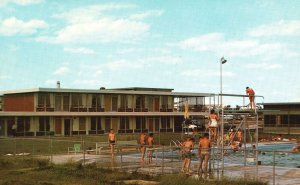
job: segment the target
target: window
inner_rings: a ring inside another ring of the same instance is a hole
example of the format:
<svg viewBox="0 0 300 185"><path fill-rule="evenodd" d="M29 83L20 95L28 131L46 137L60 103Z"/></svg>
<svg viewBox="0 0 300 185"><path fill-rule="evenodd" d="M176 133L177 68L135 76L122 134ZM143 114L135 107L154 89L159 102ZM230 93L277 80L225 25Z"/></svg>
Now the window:
<svg viewBox="0 0 300 185"><path fill-rule="evenodd" d="M112 96L112 111L117 111L118 105L118 96Z"/></svg>
<svg viewBox="0 0 300 185"><path fill-rule="evenodd" d="M93 95L92 98L92 107L101 107L101 95Z"/></svg>
<svg viewBox="0 0 300 185"><path fill-rule="evenodd" d="M95 130L93 131L98 130L98 131L102 130L101 125L101 117L91 117L91 130Z"/></svg>
<svg viewBox="0 0 300 185"><path fill-rule="evenodd" d="M276 116L274 115L265 115L264 118L264 122L265 126L275 126L276 124Z"/></svg>
<svg viewBox="0 0 300 185"><path fill-rule="evenodd" d="M74 107L78 107L82 106L82 94L72 94L72 99L71 100L73 108Z"/></svg>
<svg viewBox="0 0 300 185"><path fill-rule="evenodd" d="M61 111L62 109L62 104L61 99L62 101L62 96L60 95L56 95L55 98L55 111Z"/></svg>
<svg viewBox="0 0 300 185"><path fill-rule="evenodd" d="M129 128L129 118L127 117L121 117L120 120L120 130L128 130Z"/></svg>
<svg viewBox="0 0 300 185"><path fill-rule="evenodd" d="M288 115L281 115L280 122L281 125L283 125L287 126L289 123L288 124L289 119L288 121Z"/></svg>
<svg viewBox="0 0 300 185"><path fill-rule="evenodd" d="M146 129L146 124L145 117L136 117L136 129L138 129L142 130Z"/></svg>
<svg viewBox="0 0 300 185"><path fill-rule="evenodd" d="M63 98L63 111L69 111L69 95L64 95Z"/></svg>
<svg viewBox="0 0 300 185"><path fill-rule="evenodd" d="M137 96L136 99L136 108L141 109L141 108L145 108L145 97L143 96Z"/></svg>
<svg viewBox="0 0 300 185"><path fill-rule="evenodd" d="M46 132L46 131L50 131L50 128L49 117L40 117L39 120L39 131Z"/></svg>
<svg viewBox="0 0 300 185"><path fill-rule="evenodd" d="M30 118L28 117L18 117L17 120L17 131L20 132L26 132L30 130Z"/></svg>
<svg viewBox="0 0 300 185"><path fill-rule="evenodd" d="M166 116L162 117L161 118L161 125L163 129L166 129L171 127L170 124L170 117L164 117Z"/></svg>
<svg viewBox="0 0 300 185"><path fill-rule="evenodd" d="M121 95L121 104L120 108L128 108L128 100L127 95Z"/></svg>
<svg viewBox="0 0 300 185"><path fill-rule="evenodd" d="M290 115L290 126L299 126L300 124L300 115Z"/></svg>
<svg viewBox="0 0 300 185"><path fill-rule="evenodd" d="M38 106L41 107L51 107L50 100L50 94L48 93L39 93L38 96Z"/></svg>
<svg viewBox="0 0 300 185"><path fill-rule="evenodd" d="M168 96L162 96L162 109L167 109L168 107Z"/></svg>

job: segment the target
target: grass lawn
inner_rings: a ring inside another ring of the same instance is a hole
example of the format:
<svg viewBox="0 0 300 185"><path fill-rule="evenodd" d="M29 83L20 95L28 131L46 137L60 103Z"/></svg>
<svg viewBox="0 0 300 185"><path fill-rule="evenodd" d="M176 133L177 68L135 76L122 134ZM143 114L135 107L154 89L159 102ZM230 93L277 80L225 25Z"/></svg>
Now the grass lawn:
<svg viewBox="0 0 300 185"><path fill-rule="evenodd" d="M242 185L246 184L253 185L264 185L265 183L248 180L247 181L241 180L224 179L221 181L213 180L195 179L181 174L156 177L135 173L129 173L118 171L113 171L104 167L97 167L96 164L92 164L84 166L78 163L70 163L59 165L50 164L48 160L36 159L25 157L2 156L0 159L0 185L73 185L91 185L114 184L142 184L140 182L147 182L143 184L150 184L171 185L181 185L185 184L190 185L231 185ZM138 180L144 180L142 181L136 181Z"/></svg>

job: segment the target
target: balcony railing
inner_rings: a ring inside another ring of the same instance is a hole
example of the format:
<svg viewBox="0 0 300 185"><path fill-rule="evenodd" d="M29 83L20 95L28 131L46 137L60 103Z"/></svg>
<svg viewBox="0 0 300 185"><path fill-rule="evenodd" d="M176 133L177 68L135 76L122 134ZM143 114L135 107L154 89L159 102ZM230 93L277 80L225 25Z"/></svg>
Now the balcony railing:
<svg viewBox="0 0 300 185"><path fill-rule="evenodd" d="M93 107L95 106L87 105L77 106L63 105L63 107L59 108L58 108L53 105L39 105L37 106L36 107L36 112L105 112L105 107L101 106ZM184 112L185 110L184 106L179 106L175 107L169 106L163 106L159 107L159 111L155 111L146 107L140 108L134 107L136 108L122 107L117 108L117 112ZM201 105L190 105L189 107L189 111L192 112L204 112L208 110L207 106ZM109 112L111 111L106 111Z"/></svg>

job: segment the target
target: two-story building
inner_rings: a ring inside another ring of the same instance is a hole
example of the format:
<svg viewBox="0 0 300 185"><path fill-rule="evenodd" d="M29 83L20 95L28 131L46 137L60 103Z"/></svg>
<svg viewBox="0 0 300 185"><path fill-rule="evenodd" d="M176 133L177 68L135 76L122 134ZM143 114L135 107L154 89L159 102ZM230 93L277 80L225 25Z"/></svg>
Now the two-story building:
<svg viewBox="0 0 300 185"><path fill-rule="evenodd" d="M263 128L264 133L285 134L300 134L300 102L291 102L287 103L264 103L264 130Z"/></svg>
<svg viewBox="0 0 300 185"><path fill-rule="evenodd" d="M212 102L214 94L206 93L173 92L173 89L161 88L145 88L139 87L127 88L109 89L101 88L97 90L79 89L65 89L58 87L56 88L42 88L8 91L2 92L0 103L1 110L0 113L0 136L8 136L12 135L12 126L17 123L17 136L42 136L50 134L57 136L84 135L91 135L107 133L109 129L113 129L118 133L138 133L144 130L150 132L180 132L182 129L182 123L184 119L184 112L185 102L188 102L189 108L189 116L201 119L208 113L206 105Z"/></svg>

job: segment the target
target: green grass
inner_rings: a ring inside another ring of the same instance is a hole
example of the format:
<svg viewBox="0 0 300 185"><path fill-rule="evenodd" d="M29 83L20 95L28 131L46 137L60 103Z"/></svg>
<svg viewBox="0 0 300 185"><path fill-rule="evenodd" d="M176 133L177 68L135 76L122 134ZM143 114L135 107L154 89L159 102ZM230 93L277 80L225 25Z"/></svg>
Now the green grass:
<svg viewBox="0 0 300 185"><path fill-rule="evenodd" d="M53 136L49 137L31 137L4 138L0 139L1 144L0 147L0 155L7 154L29 153L32 155L42 155L59 154L66 153L68 148L72 146L76 143L84 144L85 149L95 148L95 142L107 142L107 135L99 135L95 136L81 136L61 137L57 137ZM158 144L169 145L171 139L180 140L182 134L174 133L170 133L166 134L158 134L154 135L155 142ZM117 140L124 140L122 141L131 140L139 140L139 134L117 134Z"/></svg>
<svg viewBox="0 0 300 185"><path fill-rule="evenodd" d="M121 171L115 170L114 171L103 167L98 167L94 164L83 166L79 163L68 163L61 165L50 164L48 160L44 159L34 159L27 157L10 157L2 156L0 159L0 185L73 185L93 185L118 184L122 185L127 180L139 180L154 181L162 185L245 185L243 184L252 185L265 185L265 183L249 180L245 181L241 179L234 180L230 179L222 179L221 181L213 180L195 179L181 174L173 175L169 175L158 177L154 177L137 173L126 173Z"/></svg>

